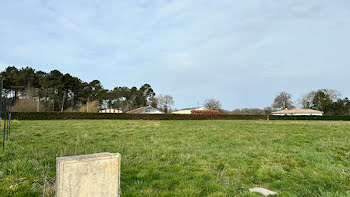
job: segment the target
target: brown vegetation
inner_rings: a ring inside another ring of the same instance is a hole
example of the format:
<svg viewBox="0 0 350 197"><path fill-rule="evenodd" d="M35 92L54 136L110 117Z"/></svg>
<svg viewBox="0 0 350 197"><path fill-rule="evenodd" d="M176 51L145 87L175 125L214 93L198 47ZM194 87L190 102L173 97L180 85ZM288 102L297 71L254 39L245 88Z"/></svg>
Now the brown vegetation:
<svg viewBox="0 0 350 197"><path fill-rule="evenodd" d="M17 99L11 109L11 111L18 112L30 112L47 111L48 108L40 101L38 97L36 97L34 88L30 86L27 86L27 87L23 93L22 94L20 99Z"/></svg>
<svg viewBox="0 0 350 197"><path fill-rule="evenodd" d="M89 102L89 103L82 106L75 111L79 112L98 112L99 110L99 102L97 101L91 101L93 102Z"/></svg>
<svg viewBox="0 0 350 197"><path fill-rule="evenodd" d="M11 110L15 112L37 112L38 110L38 101L37 101L33 99L18 99L15 104L12 108ZM39 106L39 110L44 108L44 107L40 102Z"/></svg>

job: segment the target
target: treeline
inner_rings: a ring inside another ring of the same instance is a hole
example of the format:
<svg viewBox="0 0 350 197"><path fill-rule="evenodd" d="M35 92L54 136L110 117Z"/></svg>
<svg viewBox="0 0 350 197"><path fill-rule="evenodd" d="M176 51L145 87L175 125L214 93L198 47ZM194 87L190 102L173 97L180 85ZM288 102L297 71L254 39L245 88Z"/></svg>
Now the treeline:
<svg viewBox="0 0 350 197"><path fill-rule="evenodd" d="M317 89L319 90L312 91L302 96L294 102L292 99L292 95L286 92L282 92L276 96L272 105L264 108L265 109L253 108L249 108L235 109L231 111L227 111L223 110L223 113L229 114L242 115L270 115L274 111L288 109L302 108L303 109L312 109L316 110L323 111L325 116L350 116L350 101L348 97L342 98L340 92L336 90L330 89Z"/></svg>
<svg viewBox="0 0 350 197"><path fill-rule="evenodd" d="M97 102L99 107L118 108L123 111L127 111L139 107L147 105L156 105L155 100L155 93L149 84L143 84L140 88L134 87L116 87L112 90L105 89L99 80L94 80L90 82L85 82L78 78L69 74L64 74L57 70L53 70L50 72L37 71L30 67L18 69L14 66L10 66L0 73L1 78L4 82L3 91L4 95L12 95L9 97L13 98L14 106L20 100L33 100L40 104L41 111L73 111L93 101Z"/></svg>
<svg viewBox="0 0 350 197"><path fill-rule="evenodd" d="M323 111L325 115L331 116L344 115L350 115L350 102L349 97L341 98L341 94L337 90L329 89L320 89L318 90L309 92L300 98L297 102L301 108L306 109L312 109L316 110ZM288 109L292 109L296 107L294 103L291 99L291 94L285 92L281 92L275 99L272 105L273 109L277 110Z"/></svg>
<svg viewBox="0 0 350 197"><path fill-rule="evenodd" d="M240 115L270 115L273 110L271 107L265 107L264 109L254 108L249 108L235 109L230 112L226 112L229 114Z"/></svg>
<svg viewBox="0 0 350 197"><path fill-rule="evenodd" d="M350 101L348 97L342 98L340 98L340 94L341 95L338 91L326 89L321 89L319 90L310 92L303 97L301 101L301 105L305 108L309 108L322 111L325 112L325 115L350 115Z"/></svg>

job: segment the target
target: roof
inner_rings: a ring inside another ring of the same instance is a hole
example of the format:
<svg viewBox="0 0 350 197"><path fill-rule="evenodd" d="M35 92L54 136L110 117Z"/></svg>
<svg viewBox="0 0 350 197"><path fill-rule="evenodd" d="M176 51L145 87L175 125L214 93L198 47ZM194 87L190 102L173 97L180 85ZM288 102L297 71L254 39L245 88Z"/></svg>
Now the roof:
<svg viewBox="0 0 350 197"><path fill-rule="evenodd" d="M142 107L126 112L127 113L137 113L145 109L150 108L152 107L148 106L144 106L146 107Z"/></svg>
<svg viewBox="0 0 350 197"><path fill-rule="evenodd" d="M162 112L156 108L149 106L143 106L145 107L141 107L127 112L125 113L152 113L148 111L146 112L143 111L149 109L154 110L160 113L164 113Z"/></svg>
<svg viewBox="0 0 350 197"><path fill-rule="evenodd" d="M191 112L195 114L219 114L219 111L217 110L192 110Z"/></svg>
<svg viewBox="0 0 350 197"><path fill-rule="evenodd" d="M300 114L305 113L313 113L313 114L317 113L321 113L323 114L324 112L316 110L310 109L289 109L291 110L286 109L284 110L283 110L272 112L272 114L295 114L299 113L297 114L302 113Z"/></svg>
<svg viewBox="0 0 350 197"><path fill-rule="evenodd" d="M189 110L210 110L205 107L194 107L192 108L186 108L178 110L175 111Z"/></svg>

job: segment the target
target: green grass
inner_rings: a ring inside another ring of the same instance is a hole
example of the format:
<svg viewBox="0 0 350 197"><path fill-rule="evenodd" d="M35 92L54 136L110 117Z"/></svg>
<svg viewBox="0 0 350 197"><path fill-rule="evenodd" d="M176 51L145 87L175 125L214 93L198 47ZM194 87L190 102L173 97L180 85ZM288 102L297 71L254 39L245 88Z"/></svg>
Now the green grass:
<svg viewBox="0 0 350 197"><path fill-rule="evenodd" d="M11 140L7 143L5 152L0 151L0 196L42 196L44 191L47 196L53 196L55 191L55 157L103 152L118 152L122 154L121 184L122 196L261 196L248 191L249 187L260 186L279 192L279 196L349 196L350 184L350 122L283 121L159 121L115 120L64 120L60 121L17 121L12 124Z"/></svg>

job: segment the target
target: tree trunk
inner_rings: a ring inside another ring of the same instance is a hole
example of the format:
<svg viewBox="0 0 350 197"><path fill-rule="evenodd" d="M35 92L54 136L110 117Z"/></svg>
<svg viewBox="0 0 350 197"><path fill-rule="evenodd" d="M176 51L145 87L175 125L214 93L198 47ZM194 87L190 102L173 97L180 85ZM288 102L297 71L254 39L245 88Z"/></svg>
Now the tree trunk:
<svg viewBox="0 0 350 197"><path fill-rule="evenodd" d="M89 102L89 98L88 96L86 107L87 105L87 112L89 112L89 107L88 109Z"/></svg>
<svg viewBox="0 0 350 197"><path fill-rule="evenodd" d="M37 104L37 112L41 111L40 110L40 97L38 95Z"/></svg>
<svg viewBox="0 0 350 197"><path fill-rule="evenodd" d="M62 102L61 113L64 109L64 105L65 101L64 103L65 100L66 92L64 92Z"/></svg>
<svg viewBox="0 0 350 197"><path fill-rule="evenodd" d="M14 101L18 100L17 99L18 91L15 89L15 92Z"/></svg>
<svg viewBox="0 0 350 197"><path fill-rule="evenodd" d="M72 97L72 101L71 106L72 104L72 110L75 110L75 103L74 98L75 100L75 94L73 93Z"/></svg>
<svg viewBox="0 0 350 197"><path fill-rule="evenodd" d="M46 89L45 102L45 109L46 107L45 111L48 111L49 106L48 103L48 88Z"/></svg>

